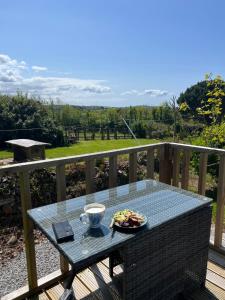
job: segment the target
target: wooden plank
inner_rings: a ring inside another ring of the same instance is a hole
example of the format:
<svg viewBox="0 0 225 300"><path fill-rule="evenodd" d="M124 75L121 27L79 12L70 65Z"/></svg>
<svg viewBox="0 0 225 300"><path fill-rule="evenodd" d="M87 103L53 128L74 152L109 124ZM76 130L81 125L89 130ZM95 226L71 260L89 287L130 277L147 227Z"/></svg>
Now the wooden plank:
<svg viewBox="0 0 225 300"><path fill-rule="evenodd" d="M225 155L221 156L220 155L219 172L218 182L217 191L217 204L216 215L215 230L215 234L214 245L219 248L222 244L223 227L224 215L225 195Z"/></svg>
<svg viewBox="0 0 225 300"><path fill-rule="evenodd" d="M129 181L130 183L138 181L137 180L137 153L135 152L133 152L129 154Z"/></svg>
<svg viewBox="0 0 225 300"><path fill-rule="evenodd" d="M38 300L49 300L49 298L45 292L41 294L37 297L39 297Z"/></svg>
<svg viewBox="0 0 225 300"><path fill-rule="evenodd" d="M209 252L209 260L218 265L224 268L225 270L225 255L223 255L214 250L210 249Z"/></svg>
<svg viewBox="0 0 225 300"><path fill-rule="evenodd" d="M213 263L209 261L208 260L207 269L210 270L224 278L225 278L225 269L220 266Z"/></svg>
<svg viewBox="0 0 225 300"><path fill-rule="evenodd" d="M45 291L45 292L51 300L57 300L61 298L59 297L63 294L64 290L64 289L60 283L57 284L57 285Z"/></svg>
<svg viewBox="0 0 225 300"><path fill-rule="evenodd" d="M225 149L214 148L202 146L198 146L187 144L176 143L170 142L169 144L173 149L177 148L181 150L186 150L200 152L198 153L203 152L212 153L221 155L225 155Z"/></svg>
<svg viewBox="0 0 225 300"><path fill-rule="evenodd" d="M171 184L172 172L172 165L171 154L171 150L169 144L165 144L162 148L161 146L160 152L159 171L159 181L167 184Z"/></svg>
<svg viewBox="0 0 225 300"><path fill-rule="evenodd" d="M37 271L35 253L34 235L33 232L34 226L33 228L33 223L29 217L28 218L27 210L32 208L30 188L30 177L28 172L20 172L19 175L20 192L21 200L21 206L23 222L24 237L26 257L27 268L28 280L28 285L30 290L37 287Z"/></svg>
<svg viewBox="0 0 225 300"><path fill-rule="evenodd" d="M123 271L122 267L119 265L115 267L114 267L113 271L114 275L120 275ZM100 263L104 264L107 269L109 269L109 260L108 258L104 260Z"/></svg>
<svg viewBox="0 0 225 300"><path fill-rule="evenodd" d="M208 158L208 154L206 153L200 153L200 157L199 172L198 189L198 193L201 195L205 195L206 185L207 166Z"/></svg>
<svg viewBox="0 0 225 300"><path fill-rule="evenodd" d="M151 148L147 150L147 178L152 179L154 179L154 150L155 149Z"/></svg>
<svg viewBox="0 0 225 300"><path fill-rule="evenodd" d="M217 300L215 299L225 300L225 295L222 289L219 288L215 285L210 282L206 281L205 289L198 289L185 298L185 299L190 300Z"/></svg>
<svg viewBox="0 0 225 300"><path fill-rule="evenodd" d="M112 279L109 275L109 269L101 262L89 268L104 284L107 289L109 290L111 297L112 298L116 300L121 300L121 298L120 294L118 290L118 285L117 287L113 281L112 283Z"/></svg>
<svg viewBox="0 0 225 300"><path fill-rule="evenodd" d="M86 163L86 194L90 194L95 192L95 184L94 180L95 174L95 160L87 160Z"/></svg>
<svg viewBox="0 0 225 300"><path fill-rule="evenodd" d="M189 150L185 150L183 153L183 160L182 171L181 184L181 188L186 189L187 191L189 184L189 168L191 155L191 151Z"/></svg>
<svg viewBox="0 0 225 300"><path fill-rule="evenodd" d="M60 202L66 200L66 184L65 169L65 165L60 165L56 167L56 180L57 198L57 202ZM62 272L63 273L68 271L69 269L69 265L65 258L61 255L60 256L60 268Z"/></svg>
<svg viewBox="0 0 225 300"><path fill-rule="evenodd" d="M174 149L173 154L173 169L172 182L173 186L174 186L178 187L179 183L180 167L180 153L179 149Z"/></svg>
<svg viewBox="0 0 225 300"><path fill-rule="evenodd" d="M96 300L97 298L92 294L90 294L90 290L82 283L78 277L75 277L75 280L73 282L73 287L75 298L76 300L83 299L92 299Z"/></svg>
<svg viewBox="0 0 225 300"><path fill-rule="evenodd" d="M54 167L64 164L64 165L78 162L82 162L88 160L100 159L106 157L111 157L116 155L118 156L119 155L128 154L132 152L139 152L148 150L150 148L159 149L160 147L166 143L155 143L157 144L152 144L134 147L130 147L126 148L113 150L94 153L84 154L82 155L70 156L62 158L48 159L39 161L35 161L4 166L0 167L0 175L10 171L11 173L16 172L29 171L31 170L43 168Z"/></svg>
<svg viewBox="0 0 225 300"><path fill-rule="evenodd" d="M104 285L100 279L95 276L94 275L89 269L85 269L85 270L77 275L77 276L81 281L90 291L95 293L96 297L101 300L110 299L111 295Z"/></svg>
<svg viewBox="0 0 225 300"><path fill-rule="evenodd" d="M208 269L207 272L207 274L206 279L210 282L214 284L225 291L225 278L224 278L219 275Z"/></svg>
<svg viewBox="0 0 225 300"><path fill-rule="evenodd" d="M113 156L109 158L109 188L112 188L117 186L117 156Z"/></svg>
<svg viewBox="0 0 225 300"><path fill-rule="evenodd" d="M206 281L206 285L205 285L208 291L209 290L214 296L213 300L217 300L215 299L221 300L225 300L225 291L221 289L212 283L208 281Z"/></svg>

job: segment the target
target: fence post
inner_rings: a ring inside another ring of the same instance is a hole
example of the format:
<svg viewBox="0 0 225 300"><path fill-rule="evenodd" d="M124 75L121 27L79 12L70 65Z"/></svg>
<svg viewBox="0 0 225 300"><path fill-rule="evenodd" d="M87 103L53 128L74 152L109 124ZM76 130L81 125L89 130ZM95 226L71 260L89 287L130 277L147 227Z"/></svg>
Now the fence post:
<svg viewBox="0 0 225 300"><path fill-rule="evenodd" d="M199 172L198 190L198 193L202 195L205 195L206 185L207 166L208 158L208 154L203 152L204 153L200 153L200 157Z"/></svg>
<svg viewBox="0 0 225 300"><path fill-rule="evenodd" d="M164 144L160 149L160 153L159 172L159 181L160 181L167 184L171 184L172 170L171 150L171 148L169 144Z"/></svg>
<svg viewBox="0 0 225 300"><path fill-rule="evenodd" d="M147 178L154 179L154 160L155 162L154 154L154 150L155 149L151 148L147 150Z"/></svg>
<svg viewBox="0 0 225 300"><path fill-rule="evenodd" d="M65 169L65 165L60 165L56 167L56 180L57 198L57 202L60 202L66 200L66 186ZM60 255L60 268L62 273L69 271L69 265L65 258L64 257Z"/></svg>
<svg viewBox="0 0 225 300"><path fill-rule="evenodd" d="M185 150L183 154L184 154L183 160L182 173L181 184L181 188L187 190L189 185L189 168L191 155L191 151L189 150Z"/></svg>
<svg viewBox="0 0 225 300"><path fill-rule="evenodd" d="M95 190L94 178L95 176L95 160L87 160L86 163L86 194L90 194L94 192Z"/></svg>
<svg viewBox="0 0 225 300"><path fill-rule="evenodd" d="M24 171L19 173L20 194L21 196L21 205L23 222L24 236L25 247L27 267L28 281L29 289L31 290L37 287L37 273L35 253L34 235L33 231L34 227L33 228L33 223L29 217L28 218L27 210L31 209L32 207L30 188L30 177L28 171Z"/></svg>
<svg viewBox="0 0 225 300"><path fill-rule="evenodd" d="M217 204L216 215L215 232L215 236L214 245L219 248L221 246L222 240L223 228L224 216L225 196L225 155L221 155L220 157L219 170L218 184L217 191Z"/></svg>
<svg viewBox="0 0 225 300"><path fill-rule="evenodd" d="M137 180L137 153L135 152L133 152L129 154L129 181L130 183L138 181Z"/></svg>
<svg viewBox="0 0 225 300"><path fill-rule="evenodd" d="M173 152L173 171L172 182L173 186L174 186L178 187L179 183L180 167L180 152L179 150L175 148Z"/></svg>
<svg viewBox="0 0 225 300"><path fill-rule="evenodd" d="M112 188L117 186L117 156L113 156L109 158L109 188Z"/></svg>

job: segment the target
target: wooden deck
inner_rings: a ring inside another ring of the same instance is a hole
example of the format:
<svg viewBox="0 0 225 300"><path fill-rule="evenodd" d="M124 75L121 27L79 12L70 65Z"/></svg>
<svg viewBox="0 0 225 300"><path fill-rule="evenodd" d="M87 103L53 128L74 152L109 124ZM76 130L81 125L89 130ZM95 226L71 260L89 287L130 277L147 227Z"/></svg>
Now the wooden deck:
<svg viewBox="0 0 225 300"><path fill-rule="evenodd" d="M121 300L120 294L121 290L121 286L119 284L119 280L113 283L109 275L108 260L105 260L89 268L78 274L75 279L73 285L74 290L76 299L80 299L87 300L91 299L94 300ZM192 296L191 294L188 300L225 300L225 257L211 250L210 249L209 257L207 274L206 289L197 291ZM40 300L58 300L60 296L63 292L63 286L59 281L59 284L49 289L44 291L39 297ZM117 278L122 272L121 266L119 266L114 269Z"/></svg>

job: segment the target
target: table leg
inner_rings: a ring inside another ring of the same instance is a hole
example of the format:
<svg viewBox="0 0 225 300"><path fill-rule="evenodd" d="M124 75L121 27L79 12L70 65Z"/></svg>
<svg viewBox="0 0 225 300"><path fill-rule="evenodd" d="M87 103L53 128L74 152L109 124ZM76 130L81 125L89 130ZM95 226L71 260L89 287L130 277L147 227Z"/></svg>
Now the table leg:
<svg viewBox="0 0 225 300"><path fill-rule="evenodd" d="M63 281L63 285L65 289L63 294L62 295L59 300L75 300L75 298L72 286L73 281L76 275L76 271L73 267L69 274L67 278Z"/></svg>

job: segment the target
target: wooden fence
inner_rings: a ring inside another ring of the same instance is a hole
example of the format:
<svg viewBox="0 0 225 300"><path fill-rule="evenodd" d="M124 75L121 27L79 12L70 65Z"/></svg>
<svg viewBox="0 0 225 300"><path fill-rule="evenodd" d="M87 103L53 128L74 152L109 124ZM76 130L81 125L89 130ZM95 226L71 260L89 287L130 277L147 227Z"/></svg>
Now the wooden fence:
<svg viewBox="0 0 225 300"><path fill-rule="evenodd" d="M189 185L189 175L190 161L192 153L196 152L200 154L198 189L198 193L204 195L206 188L206 179L208 155L213 153L219 156L219 171L217 193L217 206L215 228L215 236L214 243L210 246L225 254L224 248L222 248L222 240L225 197L225 150L174 143L160 143L154 144L122 149L82 155L16 164L0 168L0 176L6 174L15 173L19 173L24 233L28 280L28 285L2 298L5 300L14 299L22 299L27 296L34 294L55 283L65 277L69 269L68 263L61 257L60 262L60 269L44 278L37 279L37 272L35 254L35 248L33 232L33 225L27 215L27 210L32 207L32 202L30 190L30 171L42 168L56 168L57 196L57 201L62 201L66 199L65 165L80 162L85 162L86 166L86 193L89 194L95 192L94 179L93 181L95 164L96 159L109 158L109 188L115 187L117 183L117 159L119 155L129 154L129 182L135 182L137 179L137 153L147 151L147 178L155 179L154 161L156 156L159 158L159 181L176 186L180 186L184 189L188 189Z"/></svg>

